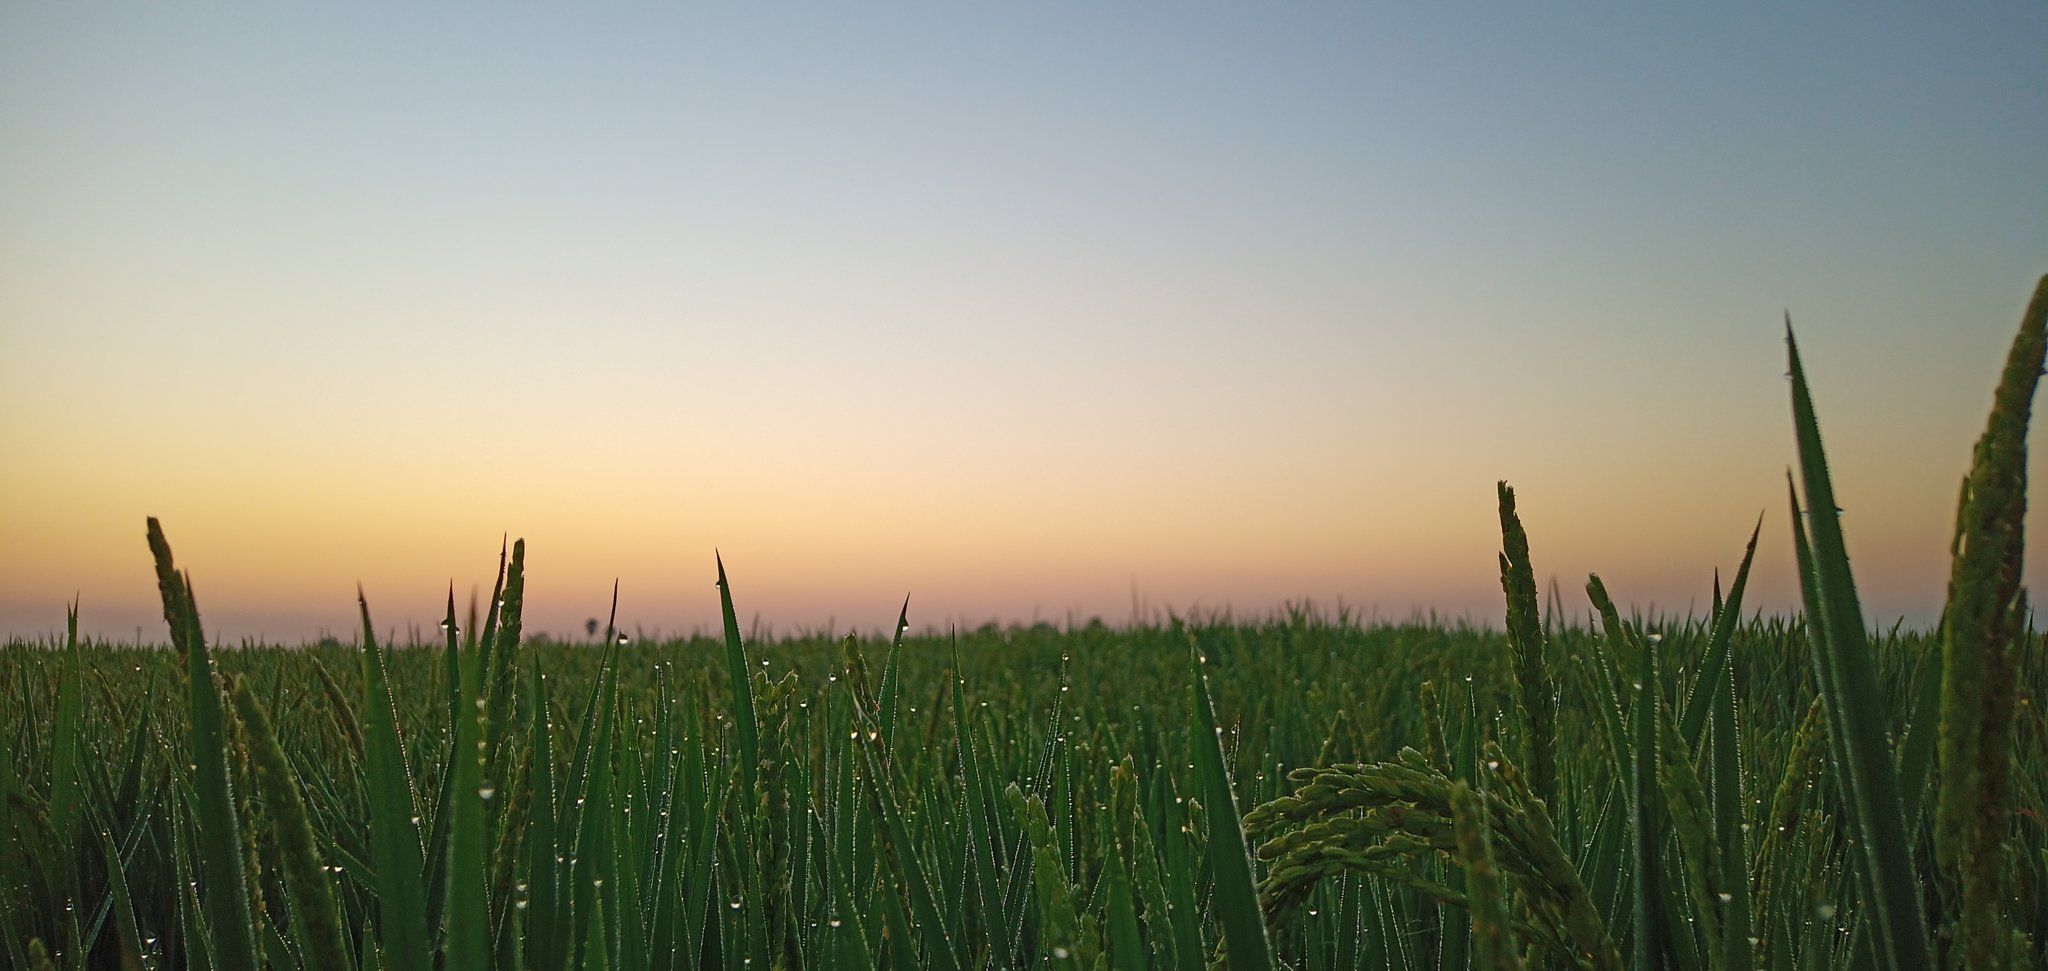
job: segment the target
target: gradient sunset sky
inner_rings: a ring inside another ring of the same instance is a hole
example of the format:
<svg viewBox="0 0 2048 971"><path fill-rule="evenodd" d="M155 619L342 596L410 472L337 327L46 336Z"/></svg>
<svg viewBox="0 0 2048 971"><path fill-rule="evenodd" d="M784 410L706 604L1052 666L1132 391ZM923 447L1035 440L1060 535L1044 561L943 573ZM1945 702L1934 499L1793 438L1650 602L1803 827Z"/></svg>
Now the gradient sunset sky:
<svg viewBox="0 0 2048 971"><path fill-rule="evenodd" d="M1762 512L1756 603L1791 605L1784 471L1793 455L1781 323L1790 310L1813 381L1867 607L1927 623L1941 601L1956 491L2010 337L2048 251L2048 4L1899 5L1140 4L354 5L7 4L0 12L0 634L52 631L75 592L90 631L162 638L142 523L161 516L214 634L292 639L350 630L360 580L381 626L432 625L449 584L488 587L502 532L529 540L529 628L575 631L621 580L623 624L676 631L716 623L711 551L722 549L742 611L779 626L882 626L908 590L914 623L1132 615L1132 603L1255 611L1304 596L1397 618L1424 607L1488 622L1500 616L1494 481L1517 485L1541 578L1557 577L1575 610L1588 570L1639 606L1704 605L1712 569L1731 570Z"/></svg>

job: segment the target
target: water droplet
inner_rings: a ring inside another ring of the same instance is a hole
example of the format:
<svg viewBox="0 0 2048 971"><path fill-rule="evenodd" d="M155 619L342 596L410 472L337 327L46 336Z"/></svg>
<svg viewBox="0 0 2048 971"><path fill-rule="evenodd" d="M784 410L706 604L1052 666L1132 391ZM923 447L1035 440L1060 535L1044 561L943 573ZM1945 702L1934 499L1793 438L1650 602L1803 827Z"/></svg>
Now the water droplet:
<svg viewBox="0 0 2048 971"><path fill-rule="evenodd" d="M495 796L497 791L495 787L487 783L478 789L478 794L481 799L486 800L490 800Z"/></svg>

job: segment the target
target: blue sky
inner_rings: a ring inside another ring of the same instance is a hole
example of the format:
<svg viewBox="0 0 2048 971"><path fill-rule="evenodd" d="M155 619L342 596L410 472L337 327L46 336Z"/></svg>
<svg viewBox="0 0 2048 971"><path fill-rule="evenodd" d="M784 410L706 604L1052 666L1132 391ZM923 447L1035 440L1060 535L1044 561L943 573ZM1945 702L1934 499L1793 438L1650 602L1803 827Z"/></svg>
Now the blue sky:
<svg viewBox="0 0 2048 971"><path fill-rule="evenodd" d="M106 630L126 632L152 614L140 518L158 513L210 596L217 629L290 635L346 624L355 579L386 595L393 620L432 618L444 583L485 582L499 532L529 535L556 584L535 591L541 625L574 626L618 575L647 624L685 628L714 616L698 574L718 544L773 621L878 616L908 587L939 616L1126 613L1133 584L1155 602L1263 607L1300 596L1493 615L1491 484L1520 484L1540 570L1572 588L1592 569L1637 603L1686 604L1766 508L1764 602L1788 606L1779 478L1790 455L1779 328L1786 309L1801 327L1872 611L1928 618L1939 601L1954 491L2024 296L2048 265L2048 7L2018 3L1939 7L1331 5L1113 5L499 9L11 6L0 14L0 452L0 611L0 630L46 630L75 591Z"/></svg>

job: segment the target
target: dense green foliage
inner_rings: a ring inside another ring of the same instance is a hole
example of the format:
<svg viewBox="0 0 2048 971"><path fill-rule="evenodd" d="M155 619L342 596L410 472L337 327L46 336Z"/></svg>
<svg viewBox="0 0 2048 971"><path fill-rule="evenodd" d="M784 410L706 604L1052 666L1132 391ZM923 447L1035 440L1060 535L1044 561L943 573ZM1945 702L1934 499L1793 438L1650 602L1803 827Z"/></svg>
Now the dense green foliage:
<svg viewBox="0 0 2048 971"><path fill-rule="evenodd" d="M1948 614L1936 633L1865 630L1809 390L1792 352L1797 463L1792 534L1808 621L1745 615L1742 603L1756 535L1706 618L1626 616L1591 577L1582 609L1536 602L1542 538L1523 531L1510 489L1500 488L1506 633L1445 622L1373 623L1305 608L1258 620L1194 616L1120 631L1097 624L913 633L904 611L880 638L742 638L724 564L715 563L723 631L664 643L557 643L523 636L524 544L509 549L491 600L459 621L453 598L436 644L380 644L368 603L356 643L222 648L206 640L198 600L155 521L148 523L171 643L167 648L80 641L9 643L0 658L0 960L10 967L281 968L1005 967L1472 968L1879 968L2040 966L2048 934L2048 727L2038 709L2048 672L2019 587L2027 421L2048 319L2048 280L2029 310L1962 496Z"/></svg>
<svg viewBox="0 0 2048 971"><path fill-rule="evenodd" d="M574 783L595 718L586 717L607 652L596 645L522 645L522 663L539 665L552 714L544 736L530 731L531 684L519 682L512 781L540 737L549 750L561 876L587 862L574 848L578 830L598 833L620 875L597 889L610 914L623 907L610 888L630 878L648 949L658 914L668 923L663 953L803 958L811 966L863 952L894 961L893 920L929 946L907 889L883 904L877 887L905 887L865 759L887 778L946 935L965 962L1035 953L1044 933L1023 819L1002 796L1011 782L1044 804L1059 881L1086 947L1114 948L1109 919L1130 906L1144 965L1196 948L1196 966L1216 943L1200 784L1188 754L1188 648L1184 635L1166 627L1137 630L1023 628L962 634L960 709L948 692L952 645L946 637L906 637L899 662L902 702L893 752L854 738L858 688L839 645L819 639L748 643L771 768L752 813L739 817L722 640L617 646L609 783ZM81 644L80 830L66 840L45 827L62 652L18 643L4 652L4 732L11 749L10 822L17 830L4 871L9 937L22 955L35 936L64 962L89 940L102 967L122 950L100 831L120 847L132 918L147 953L176 955L199 920L177 889L201 872L179 659L166 650ZM1509 655L1499 634L1424 624L1367 628L1305 613L1254 624L1195 622L1186 627L1201 646L1239 804L1249 808L1288 793L1284 770L1388 759L1406 746L1447 764L1514 728L1494 721L1513 706ZM1846 963L1847 927L1861 927L1837 775L1798 733L1816 694L1800 627L1769 619L1744 625L1732 640L1747 830L1753 837L1751 872L1771 874L1759 928L1767 963ZM365 711L359 647L218 650L215 663L272 711L278 745L294 768L354 951L381 922L373 843L375 712ZM1552 628L1550 647L1569 672L1560 707L1558 833L1626 954L1631 876L1617 785L1625 778L1598 718L1599 689L1587 674L1600 640L1582 627ZM1280 960L1332 967L1432 966L1445 911L1415 885L1363 873L1322 882L1271 929ZM253 740L240 734L229 746L267 957L277 966L296 966L304 913L291 891L284 809L269 799ZM422 839L443 828L449 717L442 650L425 646L386 652L394 698ZM495 947L533 933L534 880L520 841L534 832L536 787L498 781L493 866L511 870L490 903ZM1873 644L1887 711L1906 725L1919 680L1939 669L1933 637L1900 633ZM1639 629L1660 631L1667 704L1676 706L1709 642L1702 624L1643 620ZM2027 703L2017 723L2019 805L2048 806L2048 727ZM2044 830L2031 813L2017 819L2022 927L2042 933ZM2048 690L2041 657L2020 658L2022 700ZM1452 867L1449 855L1399 862L1418 879L1441 882ZM976 741L969 792L956 729L963 714ZM580 826L592 789L609 792L604 826ZM1114 800L1112 778L1128 757L1134 796ZM1135 874L1127 883L1107 879L1111 857ZM1426 681L1442 701L1435 716L1424 703ZM582 947L589 930L556 934ZM557 882L552 901L575 895Z"/></svg>

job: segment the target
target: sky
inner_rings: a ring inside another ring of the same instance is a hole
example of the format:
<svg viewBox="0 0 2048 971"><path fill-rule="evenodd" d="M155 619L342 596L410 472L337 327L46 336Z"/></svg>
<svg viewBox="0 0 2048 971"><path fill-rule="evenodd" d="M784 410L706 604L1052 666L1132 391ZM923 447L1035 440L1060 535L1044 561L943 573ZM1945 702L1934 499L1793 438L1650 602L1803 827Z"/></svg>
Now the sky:
<svg viewBox="0 0 2048 971"><path fill-rule="evenodd" d="M351 631L359 582L382 628L433 625L448 591L488 590L503 535L528 541L528 629L576 632L620 583L623 627L679 632L716 625L713 550L723 553L741 613L779 630L884 626L907 591L914 625L1130 617L1171 609L1258 613L1303 598L1389 620L1424 611L1498 624L1496 480L1516 485L1539 576L1581 613L1587 572L1642 609L1699 610L1763 516L1752 604L1785 611L1794 599L1784 473L1793 456L1782 328L1789 311L1812 379L1866 607L1874 617L1930 623L1943 597L1954 500L2011 334L2048 254L2048 6L2032 2L1945 5L1303 4L112 5L27 2L0 7L0 636L57 630L74 595L88 632L162 639L143 519L160 516L213 635L291 640Z"/></svg>

